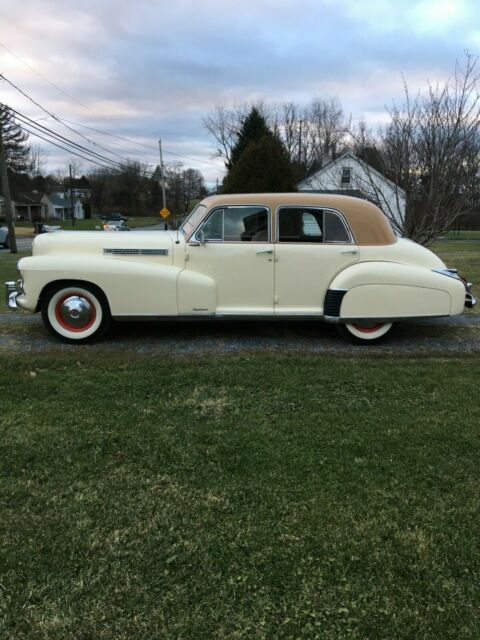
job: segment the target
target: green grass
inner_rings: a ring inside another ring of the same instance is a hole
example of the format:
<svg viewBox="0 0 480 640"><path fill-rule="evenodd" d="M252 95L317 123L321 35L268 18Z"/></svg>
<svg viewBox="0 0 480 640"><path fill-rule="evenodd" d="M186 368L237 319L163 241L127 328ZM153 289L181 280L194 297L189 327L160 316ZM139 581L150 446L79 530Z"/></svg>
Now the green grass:
<svg viewBox="0 0 480 640"><path fill-rule="evenodd" d="M73 348L68 356L0 359L1 416L0 633L2 640L43 639L268 639L272 638L473 640L480 637L479 461L480 449L480 360L263 357L170 360L163 358L92 358Z"/></svg>
<svg viewBox="0 0 480 640"><path fill-rule="evenodd" d="M480 240L480 230L460 230L458 233L451 231L445 234L445 237L449 238L460 239L471 239Z"/></svg>
<svg viewBox="0 0 480 640"><path fill-rule="evenodd" d="M475 296L480 299L480 243L459 242L458 244L451 241L439 241L430 248L450 267L458 269L460 274L473 283L473 291ZM472 311L476 313L480 313L480 309L478 305Z"/></svg>

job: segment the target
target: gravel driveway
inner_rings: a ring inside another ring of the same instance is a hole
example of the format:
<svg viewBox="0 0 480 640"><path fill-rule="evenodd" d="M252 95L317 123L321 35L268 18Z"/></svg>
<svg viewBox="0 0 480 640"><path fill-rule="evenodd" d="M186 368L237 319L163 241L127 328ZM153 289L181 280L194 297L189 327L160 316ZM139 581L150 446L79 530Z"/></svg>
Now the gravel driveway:
<svg viewBox="0 0 480 640"><path fill-rule="evenodd" d="M60 342L45 330L39 316L22 313L0 313L0 353L26 353L70 351L74 354L87 353L93 351L107 354L122 351L144 354L165 354L179 356L233 353L331 353L376 355L385 354L421 355L432 354L459 355L480 353L480 315L471 313L453 318L409 322L400 324L393 335L384 343L368 347L352 345L340 338L334 325L324 323L291 321L287 322L256 321L236 322L219 321L207 322L144 322L115 323L110 333L94 345L71 345Z"/></svg>

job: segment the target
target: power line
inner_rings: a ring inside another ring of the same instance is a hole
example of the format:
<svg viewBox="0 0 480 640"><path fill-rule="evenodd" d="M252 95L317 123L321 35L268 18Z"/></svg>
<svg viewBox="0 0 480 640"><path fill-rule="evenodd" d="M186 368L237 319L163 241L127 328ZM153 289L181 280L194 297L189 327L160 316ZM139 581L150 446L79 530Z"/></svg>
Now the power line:
<svg viewBox="0 0 480 640"><path fill-rule="evenodd" d="M68 122L107 136L131 143L140 146L157 151L157 148L152 145L139 142L133 139L99 130L64 118L60 118L46 109L17 86L2 74L0 74L0 78L4 80L8 83L49 116L87 141L92 144L111 154L123 159L121 155L97 143L66 124ZM108 123L107 120L86 105L54 83L4 44L0 41L0 45L13 56L34 72L37 75L64 95L86 109L92 114ZM187 160L192 162L199 163L214 167L218 169L218 165L212 162L207 161L192 157L165 149L164 153Z"/></svg>
<svg viewBox="0 0 480 640"><path fill-rule="evenodd" d="M152 145L140 142L133 139L121 136L104 131L73 121L64 118L65 121L101 134L107 136L132 143L150 149L152 149L158 152L158 148ZM197 162L208 165L213 166L218 169L219 167L215 163L195 158L167 150L164 149L163 152L169 155L173 155L185 159L189 160L193 162Z"/></svg>
<svg viewBox="0 0 480 640"><path fill-rule="evenodd" d="M121 163L120 163L88 149L79 144L44 126L37 123L28 117L13 109L10 110L16 114L16 120L18 120L22 123L31 127L47 136L52 137L63 143L74 147L83 152L96 157L101 160L114 165L121 166Z"/></svg>
<svg viewBox="0 0 480 640"><path fill-rule="evenodd" d="M41 135L37 132L31 130L24 125L18 125L21 130L26 132L29 134L39 138L50 144L63 150L73 155L81 158L99 166L115 171L119 171L120 170L110 165L106 165L96 161L91 158L88 158L79 153L52 141L52 140L45 137Z"/></svg>
<svg viewBox="0 0 480 640"><path fill-rule="evenodd" d="M3 79L5 81L45 113L56 121L61 124L65 127L91 144L100 148L107 152L117 156L123 158L116 153L103 146L98 144L72 127L71 127L54 114L48 110L39 103L6 77L4 74L0 74L0 79Z"/></svg>

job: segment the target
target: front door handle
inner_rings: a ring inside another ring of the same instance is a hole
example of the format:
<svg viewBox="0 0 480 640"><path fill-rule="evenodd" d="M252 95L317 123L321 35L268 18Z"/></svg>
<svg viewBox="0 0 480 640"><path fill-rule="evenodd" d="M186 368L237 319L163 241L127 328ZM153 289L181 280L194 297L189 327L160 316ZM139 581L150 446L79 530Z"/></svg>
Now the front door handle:
<svg viewBox="0 0 480 640"><path fill-rule="evenodd" d="M273 249L268 249L270 250L257 250L256 253L259 254L273 254Z"/></svg>
<svg viewBox="0 0 480 640"><path fill-rule="evenodd" d="M340 252L343 254L352 254L354 255L358 253L358 250L347 250L345 251Z"/></svg>

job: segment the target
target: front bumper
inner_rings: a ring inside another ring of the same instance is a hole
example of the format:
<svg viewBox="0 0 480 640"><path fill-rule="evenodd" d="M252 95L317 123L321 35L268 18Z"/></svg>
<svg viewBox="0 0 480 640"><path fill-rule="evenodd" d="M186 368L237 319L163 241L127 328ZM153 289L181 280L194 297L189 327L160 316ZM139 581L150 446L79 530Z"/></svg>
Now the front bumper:
<svg viewBox="0 0 480 640"><path fill-rule="evenodd" d="M22 280L12 281L5 282L5 297L6 303L9 309L13 311L18 310L17 297L18 296L23 293L23 283Z"/></svg>

